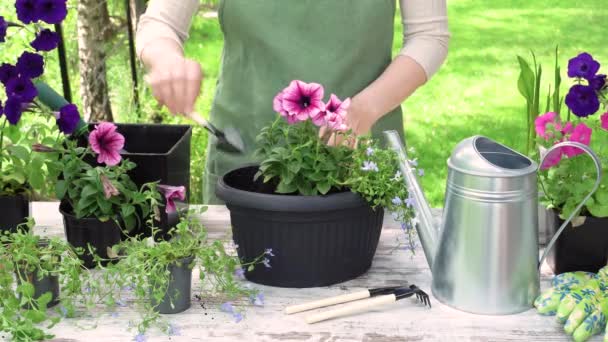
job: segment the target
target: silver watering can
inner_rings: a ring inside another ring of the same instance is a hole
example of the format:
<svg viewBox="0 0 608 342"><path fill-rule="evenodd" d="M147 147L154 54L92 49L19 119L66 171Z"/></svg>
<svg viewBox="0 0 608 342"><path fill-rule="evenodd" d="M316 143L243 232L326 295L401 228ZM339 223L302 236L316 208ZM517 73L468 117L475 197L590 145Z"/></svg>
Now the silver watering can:
<svg viewBox="0 0 608 342"><path fill-rule="evenodd" d="M551 152L566 146L579 148L593 158L597 171L597 179L594 187L557 231L547 246L539 263L537 163L527 157L483 136L475 136L464 140L457 145L447 162L448 172L442 223L440 227L435 226L430 208L409 162L406 151L396 131L385 131L389 146L400 155L400 167L409 192L414 199L414 208L418 222L416 226L427 261L433 273L432 292L437 299L448 306L470 313L495 315L518 313L530 309L540 290L539 269L547 254L565 227L599 187L602 175L601 162L594 152L587 146L576 142L564 142L557 144L547 151L541 159L540 166Z"/></svg>

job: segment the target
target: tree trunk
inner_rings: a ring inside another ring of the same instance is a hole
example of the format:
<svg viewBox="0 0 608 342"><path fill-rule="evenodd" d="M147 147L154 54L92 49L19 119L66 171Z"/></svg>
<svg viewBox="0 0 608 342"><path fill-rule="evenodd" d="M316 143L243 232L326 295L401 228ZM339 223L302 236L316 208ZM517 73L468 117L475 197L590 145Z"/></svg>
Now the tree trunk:
<svg viewBox="0 0 608 342"><path fill-rule="evenodd" d="M79 0L78 7L78 42L79 50L80 92L83 104L83 113L86 120L91 121L113 121L113 117L108 92L108 85L106 73L104 32L107 26L107 5L105 1L93 0Z"/></svg>

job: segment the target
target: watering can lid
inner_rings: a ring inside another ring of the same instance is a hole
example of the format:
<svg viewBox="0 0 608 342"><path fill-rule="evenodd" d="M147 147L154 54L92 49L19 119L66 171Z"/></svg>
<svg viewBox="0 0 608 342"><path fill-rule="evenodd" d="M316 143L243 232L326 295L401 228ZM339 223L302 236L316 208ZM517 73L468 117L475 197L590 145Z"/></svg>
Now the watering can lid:
<svg viewBox="0 0 608 342"><path fill-rule="evenodd" d="M521 176L536 172L538 167L536 163L527 157L501 144L486 137L477 135L466 139L460 142L454 149L448 161L449 168L463 173L483 176L512 177Z"/></svg>

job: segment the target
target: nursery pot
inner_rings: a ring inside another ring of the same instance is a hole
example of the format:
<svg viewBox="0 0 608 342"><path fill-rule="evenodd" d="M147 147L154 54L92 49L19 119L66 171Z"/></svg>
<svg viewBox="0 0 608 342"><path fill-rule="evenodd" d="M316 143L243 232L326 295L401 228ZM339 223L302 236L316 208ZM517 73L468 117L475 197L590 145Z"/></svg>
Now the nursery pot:
<svg viewBox="0 0 608 342"><path fill-rule="evenodd" d="M60 203L60 211L63 217L65 233L67 241L74 247L82 247L85 253L79 256L86 268L93 268L97 265L89 251L88 246L89 244L94 247L97 255L104 259L108 259L107 248L119 243L122 239L122 232L119 226L114 220L110 220L103 222L95 218L78 218L74 215L70 205L66 202ZM101 264L107 264L107 260Z"/></svg>
<svg viewBox="0 0 608 342"><path fill-rule="evenodd" d="M30 203L27 197L23 195L14 195L10 196L0 196L0 233L6 231L15 232L18 225L26 222L26 220L30 215Z"/></svg>
<svg viewBox="0 0 608 342"><path fill-rule="evenodd" d="M555 274L559 274L567 272L579 271L596 272L607 264L608 260L608 218L586 217L583 223L574 227L572 223L568 224L557 240L553 248L549 253L547 257L547 262ZM554 220L555 224L548 226L553 230L550 234L550 236L559 228L564 221L559 217L557 212L553 209Z"/></svg>
<svg viewBox="0 0 608 342"><path fill-rule="evenodd" d="M182 312L191 307L191 290L192 270L189 266L195 258L193 257L187 257L179 260L175 263L169 265L168 268L170 273L170 277L166 293L162 301L158 304L156 304L154 298L151 299L154 309L161 314L174 314Z"/></svg>
<svg viewBox="0 0 608 342"><path fill-rule="evenodd" d="M146 183L158 181L162 184L177 186L183 185L186 189L186 201L190 192L190 147L192 132L191 126L185 125L138 124L116 124L118 130L125 138L124 152L120 152L124 158L134 162L137 166L128 173L134 183L139 187ZM162 233L163 237L167 237L166 233L179 222L178 215L168 215L161 209L161 217L158 227ZM147 225L143 225L132 232L132 234L142 234L147 237L151 235L151 231ZM93 165L98 165L95 159L86 160ZM89 131L94 129L95 123L89 125ZM82 138L81 143L86 144L86 139Z"/></svg>
<svg viewBox="0 0 608 342"><path fill-rule="evenodd" d="M225 202L230 212L233 237L241 261L245 263L251 262L264 253L270 247L275 257L267 256L271 266L257 265L254 270L245 272L245 277L252 282L273 286L299 288L325 286L350 280L365 273L371 266L382 228L384 211L380 208L373 210L362 197L350 191L334 193L322 196L275 195L269 185L263 183L260 179L253 181L258 166L247 166L227 172L218 182L216 190L217 196Z"/></svg>
<svg viewBox="0 0 608 342"><path fill-rule="evenodd" d="M37 271L33 272L25 272L25 276L27 277L27 281L33 285L35 290L33 298L37 299L45 293L50 292L51 294L51 300L47 306L47 308L53 307L59 303L59 281L57 276L52 276L48 275L41 278L38 277ZM19 283L21 283L20 278L16 275Z"/></svg>

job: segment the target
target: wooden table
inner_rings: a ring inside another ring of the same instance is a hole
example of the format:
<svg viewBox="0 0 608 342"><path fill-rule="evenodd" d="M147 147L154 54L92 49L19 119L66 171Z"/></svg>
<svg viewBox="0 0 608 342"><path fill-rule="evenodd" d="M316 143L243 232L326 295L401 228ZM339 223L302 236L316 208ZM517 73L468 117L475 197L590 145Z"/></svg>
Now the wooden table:
<svg viewBox="0 0 608 342"><path fill-rule="evenodd" d="M289 305L367 288L400 284L405 281L416 284L430 294L431 273L420 249L413 258L409 252L395 248L403 237L398 225L387 217L374 262L368 273L352 281L324 288L300 289L286 289L252 285L262 290L265 296L265 307L258 307L242 302L247 316L237 324L230 315L219 310L222 298L205 299L203 303L193 301L192 308L183 313L166 318L180 329L180 336L168 336L155 329L147 333L147 341L348 341L506 341L569 341L559 324L551 317L543 317L530 310L523 314L507 316L482 316L463 313L443 305L432 297L432 309L425 308L413 299L405 299L396 304L377 311L311 325L304 323L302 314L287 316L283 314L283 309ZM96 318L83 318L64 320L51 331L57 337L52 341L132 341L136 333L128 328L128 321L137 315L128 305L119 309L117 316L100 308ZM63 237L63 225L55 203L33 203L33 211L37 224L36 231L40 234ZM230 226L227 208L220 206L211 206L202 219L209 231L212 238L225 238ZM542 284L543 290L547 287L551 275L545 264L543 268ZM597 336L594 341L602 340Z"/></svg>

